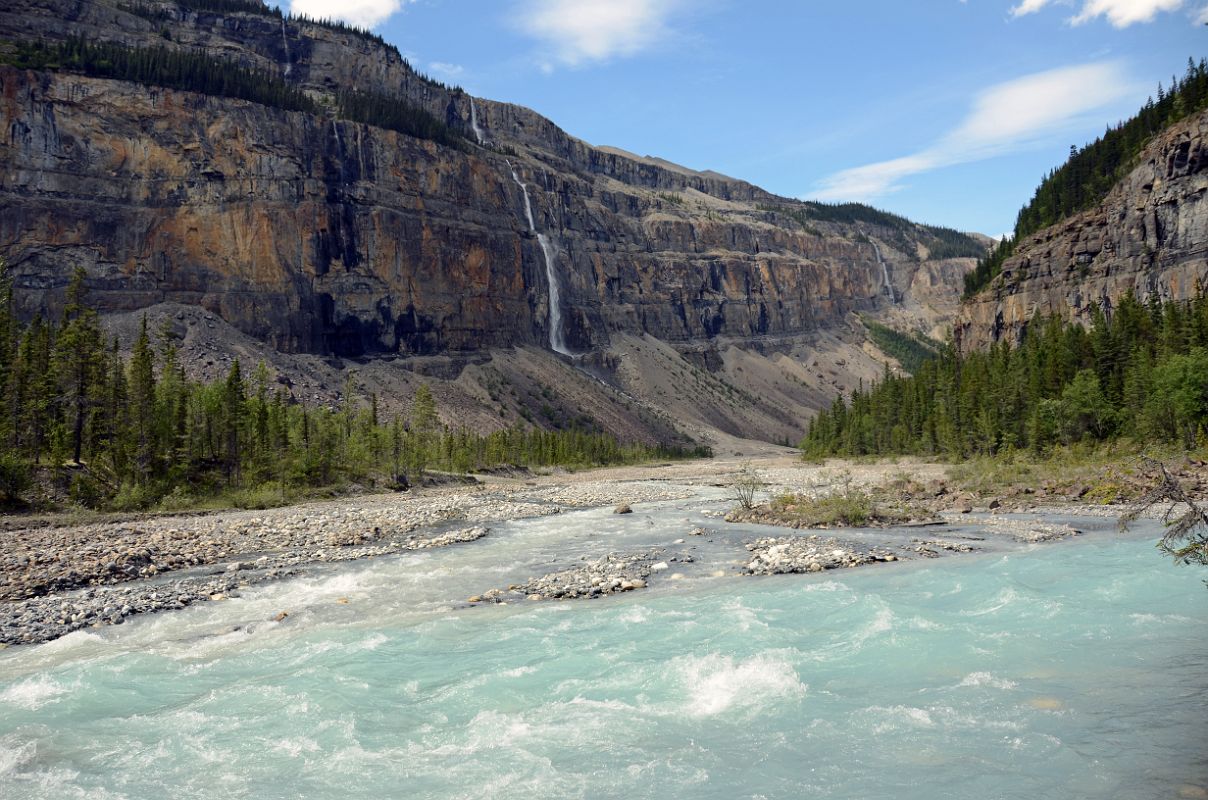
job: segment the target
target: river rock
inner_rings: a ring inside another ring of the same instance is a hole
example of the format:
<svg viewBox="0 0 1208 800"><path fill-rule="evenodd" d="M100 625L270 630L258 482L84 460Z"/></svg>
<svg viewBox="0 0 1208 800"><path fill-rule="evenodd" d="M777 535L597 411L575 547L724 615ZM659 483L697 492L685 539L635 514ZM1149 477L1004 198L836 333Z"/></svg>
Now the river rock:
<svg viewBox="0 0 1208 800"><path fill-rule="evenodd" d="M507 591L513 596L523 596L531 600L552 600L586 598L594 598L610 594L647 588L646 579L653 569L655 558L663 552L659 548L650 551L628 554L611 553L603 557L583 563L537 578L531 578L523 584L512 584ZM484 598L489 596L497 601L506 595L504 590L496 589L482 594Z"/></svg>

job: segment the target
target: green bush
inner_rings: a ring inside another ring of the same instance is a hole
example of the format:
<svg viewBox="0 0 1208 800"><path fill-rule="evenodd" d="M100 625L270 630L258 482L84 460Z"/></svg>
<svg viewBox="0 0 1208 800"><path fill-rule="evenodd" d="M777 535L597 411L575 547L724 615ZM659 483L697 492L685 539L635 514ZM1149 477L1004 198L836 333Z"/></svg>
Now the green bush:
<svg viewBox="0 0 1208 800"><path fill-rule="evenodd" d="M814 498L790 493L782 494L773 500L771 506L774 511L806 527L861 527L875 518L881 517L870 495L858 488Z"/></svg>
<svg viewBox="0 0 1208 800"><path fill-rule="evenodd" d="M162 490L157 486L151 484L139 485L127 482L122 484L108 505L109 509L117 511L139 511L146 510L159 501L163 494Z"/></svg>
<svg viewBox="0 0 1208 800"><path fill-rule="evenodd" d="M105 507L110 500L111 490L87 470L82 469L75 472L69 476L69 496L73 504L90 509L100 509Z"/></svg>
<svg viewBox="0 0 1208 800"><path fill-rule="evenodd" d="M0 454L0 507L11 508L26 505L26 495L32 486L32 478L29 465L11 453Z"/></svg>

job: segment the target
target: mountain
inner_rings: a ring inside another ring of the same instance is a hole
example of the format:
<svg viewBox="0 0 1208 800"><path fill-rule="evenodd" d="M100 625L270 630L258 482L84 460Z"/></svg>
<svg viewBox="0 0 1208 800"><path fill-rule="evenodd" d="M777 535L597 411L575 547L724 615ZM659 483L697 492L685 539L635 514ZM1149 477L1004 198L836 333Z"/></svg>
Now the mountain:
<svg viewBox="0 0 1208 800"><path fill-rule="evenodd" d="M1185 75L1159 91L1132 117L1108 128L1104 135L1080 149L1072 148L1069 160L1046 176L1018 216L1015 232L965 276L965 306L953 332L967 351L1002 339L1018 343L1026 322L1036 314L1057 316L1087 326L1097 307L1110 317L1115 306L1129 293L1149 303L1183 301L1195 296L1208 276L1208 210L1201 200L1206 189L1204 138L1208 125L1208 60L1189 60Z"/></svg>
<svg viewBox="0 0 1208 800"><path fill-rule="evenodd" d="M584 143L529 109L476 98L418 75L393 47L360 30L288 17L248 0L10 0L0 12L0 123L8 134L0 143L0 254L11 268L18 311L57 315L72 271L84 268L91 299L125 338L144 313L174 329L195 373L215 376L232 357L266 359L303 400L329 401L348 380L402 399L419 380L431 380L448 423L490 427L525 419L555 427L582 419L636 438L733 436L796 441L811 410L881 371L885 356L867 339L859 313L903 329L936 333L955 311L959 281L985 249L979 239L854 205L830 206L780 198L744 182Z"/></svg>
<svg viewBox="0 0 1208 800"><path fill-rule="evenodd" d="M1003 263L1000 276L961 308L953 331L964 349L976 349L1002 339L1017 341L1022 327L1036 312L1089 323L1094 303L1109 312L1128 291L1144 301L1154 298L1162 301L1191 299L1208 282L1208 113L1204 111L1178 122L1153 139L1143 150L1134 167L1095 207L1071 216L1018 242L1014 254Z"/></svg>

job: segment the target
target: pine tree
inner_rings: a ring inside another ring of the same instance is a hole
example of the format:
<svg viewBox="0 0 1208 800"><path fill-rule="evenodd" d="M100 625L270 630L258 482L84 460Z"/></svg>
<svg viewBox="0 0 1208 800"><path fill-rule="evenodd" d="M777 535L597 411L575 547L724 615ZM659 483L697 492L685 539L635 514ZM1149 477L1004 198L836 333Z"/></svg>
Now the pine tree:
<svg viewBox="0 0 1208 800"><path fill-rule="evenodd" d="M245 405L246 394L241 372L240 361L235 359L222 386L220 436L224 469L228 484L233 484L238 476L242 454Z"/></svg>
<svg viewBox="0 0 1208 800"><path fill-rule="evenodd" d="M426 383L421 383L414 394L411 415L411 429L413 433L412 462L416 473L422 475L433 456L433 439L438 423L434 399L430 389Z"/></svg>
<svg viewBox="0 0 1208 800"><path fill-rule="evenodd" d="M85 306L86 292L85 282L86 272L81 268L76 270L67 291L67 300L55 350L55 363L65 402L64 411L70 422L70 448L74 463L82 464L86 426L91 408L96 401L95 393L100 381L98 373L102 348L102 337L95 311Z"/></svg>
<svg viewBox="0 0 1208 800"><path fill-rule="evenodd" d="M156 384L154 370L154 358L147 328L147 319L144 314L141 322L139 335L135 342L130 362L129 390L130 394L132 431L134 439L134 466L138 483L147 483L155 467L156 445L155 429L156 417Z"/></svg>

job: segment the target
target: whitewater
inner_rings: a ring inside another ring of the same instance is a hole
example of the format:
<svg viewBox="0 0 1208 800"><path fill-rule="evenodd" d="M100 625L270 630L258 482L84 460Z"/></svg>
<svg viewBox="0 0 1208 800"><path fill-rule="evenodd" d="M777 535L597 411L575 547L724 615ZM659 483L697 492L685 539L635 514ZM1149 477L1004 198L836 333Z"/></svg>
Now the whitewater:
<svg viewBox="0 0 1208 800"><path fill-rule="evenodd" d="M1201 572L1177 568L1154 551L1155 525L1121 536L1105 520L1079 522L1086 535L1060 543L987 547L982 553L802 576L738 576L732 547L767 528L726 525L710 514L729 505L717 490L687 500L637 504L631 516L596 508L504 523L475 544L322 569L303 578L250 588L239 597L0 653L0 798L597 798L1117 798L1198 797L1208 783L1202 707L1208 684L1208 597ZM695 560L671 564L647 590L598 600L467 606L465 597L618 549L672 543L698 524L710 532L690 543ZM859 534L876 539L910 534L879 531Z"/></svg>

